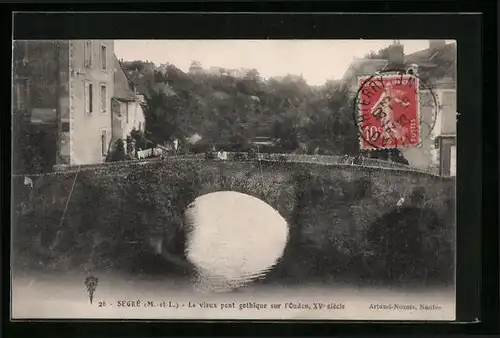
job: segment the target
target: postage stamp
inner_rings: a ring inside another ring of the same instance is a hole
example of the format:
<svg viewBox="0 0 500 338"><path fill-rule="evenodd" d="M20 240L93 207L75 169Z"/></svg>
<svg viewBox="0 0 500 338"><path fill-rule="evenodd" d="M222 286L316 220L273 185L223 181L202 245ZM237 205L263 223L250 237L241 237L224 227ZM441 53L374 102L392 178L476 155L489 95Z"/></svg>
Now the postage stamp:
<svg viewBox="0 0 500 338"><path fill-rule="evenodd" d="M364 150L385 149L403 147L414 147L419 145L421 141L421 136L419 112L419 78L413 74L384 73L370 76L362 76L358 78L359 91L357 97L358 125L360 132L360 148Z"/></svg>

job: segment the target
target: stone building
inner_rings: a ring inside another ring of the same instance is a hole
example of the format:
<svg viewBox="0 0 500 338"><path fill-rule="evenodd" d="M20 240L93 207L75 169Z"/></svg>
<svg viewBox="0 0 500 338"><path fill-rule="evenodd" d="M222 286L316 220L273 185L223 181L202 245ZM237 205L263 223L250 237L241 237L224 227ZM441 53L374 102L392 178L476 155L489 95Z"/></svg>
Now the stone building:
<svg viewBox="0 0 500 338"><path fill-rule="evenodd" d="M56 164L84 164L101 163L106 158L111 139L111 99L114 87L113 40L45 40L41 41L14 41L14 87L13 103L14 115L23 109L30 118L30 122L50 130L55 143L55 153L46 160Z"/></svg>
<svg viewBox="0 0 500 338"><path fill-rule="evenodd" d="M444 40L429 40L429 48L424 50L405 55L403 46L397 41L393 42L383 53L372 58L364 58L354 59L342 78L342 86L355 96L358 90L357 77L367 75L372 75L377 71L389 69L406 69L410 67L417 68L418 76L422 79L419 92L419 97L421 121L421 132L422 144L418 147L400 149L411 166L431 171L444 176L455 176L456 172L456 43L448 43Z"/></svg>
<svg viewBox="0 0 500 338"><path fill-rule="evenodd" d="M38 152L45 151L44 158L47 167L55 165L70 165L95 164L104 162L113 144L113 123L112 100L115 95L115 72L121 71L114 54L114 40L19 40L14 42L13 51L13 110L14 118L23 114L30 129L44 130L43 150L32 145ZM22 152L14 144L14 152ZM140 124L134 119L133 123Z"/></svg>
<svg viewBox="0 0 500 338"><path fill-rule="evenodd" d="M113 60L115 69L114 78L114 94L112 100L112 107L113 119L112 123L113 145L116 140L120 139L124 141L125 149L127 143L126 141L128 136L130 136L133 130L144 132L145 128L145 118L141 99L138 95L134 84L128 77L121 65L118 59L114 56Z"/></svg>
<svg viewBox="0 0 500 338"><path fill-rule="evenodd" d="M456 176L456 140L457 118L456 73L456 43L447 44L444 40L430 40L428 49L416 52L405 56L405 64L417 64L419 77L425 80L426 84L420 87L420 106L421 120L427 122L421 125L423 134L424 142L422 149L426 151L425 156L426 160L424 163L432 170L444 176Z"/></svg>

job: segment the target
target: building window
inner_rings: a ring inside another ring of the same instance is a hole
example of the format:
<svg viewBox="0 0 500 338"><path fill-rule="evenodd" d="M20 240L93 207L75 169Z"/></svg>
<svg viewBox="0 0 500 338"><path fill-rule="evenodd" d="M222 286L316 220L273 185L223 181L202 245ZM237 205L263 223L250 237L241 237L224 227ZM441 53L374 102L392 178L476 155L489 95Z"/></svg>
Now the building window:
<svg viewBox="0 0 500 338"><path fill-rule="evenodd" d="M106 130L102 130L101 133L101 154L102 156L106 156L107 154L107 150L108 146L107 141L107 132Z"/></svg>
<svg viewBox="0 0 500 338"><path fill-rule="evenodd" d="M126 122L128 125L129 121L129 104L127 103L125 103L125 108Z"/></svg>
<svg viewBox="0 0 500 338"><path fill-rule="evenodd" d="M87 68L91 68L92 66L92 47L93 45L91 40L86 40L84 44L84 66Z"/></svg>
<svg viewBox="0 0 500 338"><path fill-rule="evenodd" d="M85 110L87 114L92 114L93 112L93 87L92 83L86 83L85 88L85 94L84 92L85 100Z"/></svg>
<svg viewBox="0 0 500 338"><path fill-rule="evenodd" d="M18 110L23 110L27 109L28 95L28 84L27 79L16 79L14 85L14 95L13 99L14 103L14 107Z"/></svg>
<svg viewBox="0 0 500 338"><path fill-rule="evenodd" d="M101 45L100 56L101 64L101 68L102 70L106 70L107 68L107 49L106 45Z"/></svg>
<svg viewBox="0 0 500 338"><path fill-rule="evenodd" d="M100 87L100 107L101 113L106 113L107 111L107 86L103 84Z"/></svg>
<svg viewBox="0 0 500 338"><path fill-rule="evenodd" d="M139 126L138 127L139 131L142 131L142 122L139 122Z"/></svg>

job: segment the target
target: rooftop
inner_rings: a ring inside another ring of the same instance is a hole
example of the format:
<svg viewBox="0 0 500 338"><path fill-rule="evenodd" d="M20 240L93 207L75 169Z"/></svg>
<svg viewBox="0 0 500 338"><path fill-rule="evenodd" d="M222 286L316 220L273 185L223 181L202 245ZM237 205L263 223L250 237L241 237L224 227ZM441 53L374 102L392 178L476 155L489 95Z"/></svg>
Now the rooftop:
<svg viewBox="0 0 500 338"><path fill-rule="evenodd" d="M128 77L125 71L124 71L120 62L114 54L114 64L115 68L114 79L114 92L113 97L118 100L123 101L133 101L137 100L137 96L132 88L134 87L133 83Z"/></svg>
<svg viewBox="0 0 500 338"><path fill-rule="evenodd" d="M443 47L432 52L429 48L406 55L404 58L405 65L416 64L419 66L419 72L427 77L433 79L433 84L445 87L455 86L456 62L456 43L451 43L443 46ZM350 65L343 77L344 82L360 76L373 74L377 71L384 70L388 64L388 59L355 58Z"/></svg>
<svg viewBox="0 0 500 338"><path fill-rule="evenodd" d="M456 59L456 43L446 44L442 49L436 50L431 54L431 50L429 48L424 50L419 51L409 54L405 56L405 62L409 64L412 63L418 64L419 66L430 67L434 67L438 66L437 60L441 59L445 61L454 62Z"/></svg>

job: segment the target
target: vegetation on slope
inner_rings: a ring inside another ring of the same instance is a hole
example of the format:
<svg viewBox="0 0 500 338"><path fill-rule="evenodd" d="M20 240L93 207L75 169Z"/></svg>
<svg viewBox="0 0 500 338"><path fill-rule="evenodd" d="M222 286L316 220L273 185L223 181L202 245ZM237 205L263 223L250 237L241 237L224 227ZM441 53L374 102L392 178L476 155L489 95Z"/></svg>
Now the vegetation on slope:
<svg viewBox="0 0 500 338"><path fill-rule="evenodd" d="M197 61L192 64L190 71L186 73L171 64L160 68L148 63L135 61L123 63L123 67L137 87L145 95L147 104L146 116L147 136L159 144L174 139L187 140L192 134L198 134L203 138L199 141L208 148L214 145L226 148L230 145L233 150L246 149L256 136L276 138L282 152L312 153L355 156L359 154L358 130L355 125L349 93L341 87L339 81L329 81L322 86L309 86L301 76L289 75L284 77L263 79L255 69L245 71L237 76L230 75L228 70L205 71ZM375 157L388 159L388 151L384 150L371 154ZM392 156L398 161L402 156Z"/></svg>

